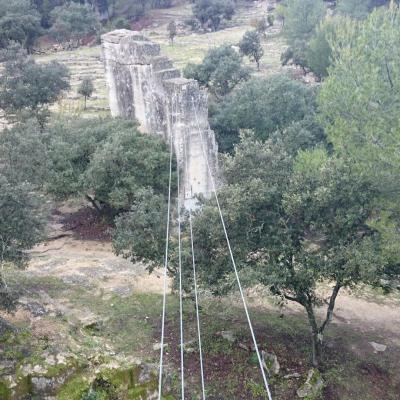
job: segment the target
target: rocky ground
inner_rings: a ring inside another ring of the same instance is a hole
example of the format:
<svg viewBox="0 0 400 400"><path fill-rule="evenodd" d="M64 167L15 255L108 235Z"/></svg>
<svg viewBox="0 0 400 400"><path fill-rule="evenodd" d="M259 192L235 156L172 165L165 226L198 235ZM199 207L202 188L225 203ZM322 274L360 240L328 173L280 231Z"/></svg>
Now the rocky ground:
<svg viewBox="0 0 400 400"><path fill-rule="evenodd" d="M23 399L28 392L34 399L87 399L88 393L103 393L110 400L114 394L121 399L152 399L155 395L160 331L162 280L159 272L149 276L143 265L133 264L114 255L110 245L108 227L88 208L79 209L76 204L63 204L54 211L49 229L49 240L32 250L29 268L17 274L8 272L8 283L23 290L20 307L13 316L1 315L19 329L3 337L0 343L0 399ZM356 293L343 293L339 298L334 320L326 337L326 363L323 377L313 375L307 380L318 385L306 384L309 370L308 328L303 310L287 305L279 308L265 293L249 291L249 302L258 340L264 356L275 398L288 400L313 390L323 390L323 399L396 399L400 385L399 367L400 353L400 300L397 296L386 297L365 287ZM208 399L264 399L257 362L241 305L236 294L224 299L214 299L202 291L201 295L203 343ZM173 395L179 389L179 335L178 300L174 294L168 297L166 337L167 386ZM199 362L197 350L194 308L189 298L185 303L185 362L188 398L199 398Z"/></svg>
<svg viewBox="0 0 400 400"><path fill-rule="evenodd" d="M90 210L86 216L86 226L82 228L85 217L80 213L71 220L71 208L65 206L54 212L49 231L49 240L32 250L32 259L28 269L17 274L6 273L8 284L23 291L18 310L13 316L3 316L19 330L2 337L0 344L0 398L25 399L28 394L38 399L46 398L79 399L101 380L118 387L119 392L139 393L137 398L153 398L156 368L152 363L153 353L152 333L160 312L161 278L156 274L150 276L142 265L135 265L114 255L107 237L106 226L91 220L92 216ZM69 229L78 217L81 224ZM157 319L152 321L147 313Z"/></svg>

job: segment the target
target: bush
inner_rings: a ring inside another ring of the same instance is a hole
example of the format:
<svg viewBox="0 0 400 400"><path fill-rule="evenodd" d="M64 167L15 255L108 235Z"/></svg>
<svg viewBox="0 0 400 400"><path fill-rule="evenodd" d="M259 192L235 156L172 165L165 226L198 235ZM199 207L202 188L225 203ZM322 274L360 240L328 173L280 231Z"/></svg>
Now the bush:
<svg viewBox="0 0 400 400"><path fill-rule="evenodd" d="M315 113L315 95L313 90L301 83L293 80L284 75L276 75L265 79L253 78L244 84L238 87L218 105L213 113L211 120L212 127L216 133L221 151L231 151L234 144L238 142L240 129L250 129L254 131L257 138L263 140L268 139L272 133L289 125L293 122L303 120L306 115Z"/></svg>
<svg viewBox="0 0 400 400"><path fill-rule="evenodd" d="M249 77L249 70L243 66L241 57L230 45L224 45L217 48L209 50L202 63L198 65L192 64L188 64L183 74L188 78L196 79L200 84L208 88L212 94L218 97L227 95L239 83L248 79Z"/></svg>
<svg viewBox="0 0 400 400"><path fill-rule="evenodd" d="M235 10L235 6L232 0L197 0L196 1L193 7L193 14L200 22L203 27L210 26L215 32L220 26L222 20L230 20L234 14Z"/></svg>
<svg viewBox="0 0 400 400"><path fill-rule="evenodd" d="M11 119L23 119L34 116L43 127L49 114L48 109L48 105L54 103L63 91L69 88L69 72L65 66L54 61L47 64L38 64L32 59L19 52L18 48L12 48L7 56L8 58L5 64L5 73L0 76L0 106Z"/></svg>
<svg viewBox="0 0 400 400"><path fill-rule="evenodd" d="M51 20L54 21L49 33L58 41L61 42L76 41L78 45L83 38L89 35L95 35L100 29L99 23L93 10L85 5L75 3L71 3L66 5L55 8L51 13Z"/></svg>
<svg viewBox="0 0 400 400"><path fill-rule="evenodd" d="M11 1L0 0L0 48L6 48L13 42L17 42L22 46L29 51L31 51L35 41L43 32L40 23L40 16L32 6L28 0L15 0Z"/></svg>
<svg viewBox="0 0 400 400"><path fill-rule="evenodd" d="M91 120L58 120L51 123L42 131L31 125L15 127L4 136L0 142L0 149L5 151L1 162L8 175L16 179L26 179L58 199L64 199L76 196L85 196L99 212L111 216L128 210L138 194L145 189L151 189L156 194L164 196L168 191L169 165L169 148L161 138L139 133L136 123L130 121L108 118ZM16 169L18 174L12 173Z"/></svg>

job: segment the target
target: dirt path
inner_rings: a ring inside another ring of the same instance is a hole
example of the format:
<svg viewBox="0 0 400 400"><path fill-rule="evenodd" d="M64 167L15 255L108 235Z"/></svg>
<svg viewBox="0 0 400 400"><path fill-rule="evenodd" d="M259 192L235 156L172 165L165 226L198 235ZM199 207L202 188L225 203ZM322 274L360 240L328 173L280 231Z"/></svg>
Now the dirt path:
<svg viewBox="0 0 400 400"><path fill-rule="evenodd" d="M143 292L162 293L163 283L159 273L149 274L143 264L134 264L129 261L115 255L109 241L95 240L78 240L75 233L65 228L63 220L72 209L64 207L54 216L50 226L50 239L31 250L31 259L28 270L32 274L40 276L52 276L60 279L68 284L75 284L94 289L96 293L101 292L126 296L135 292Z"/></svg>
<svg viewBox="0 0 400 400"><path fill-rule="evenodd" d="M361 288L356 291L342 290L337 299L332 324L338 326L348 326L365 336L366 342L371 341L379 342L388 346L400 349L400 297L398 292L391 295L384 295L369 288ZM251 303L253 307L259 307L276 311L278 308L271 299L264 294L257 294L256 293L250 294ZM303 314L305 319L307 318L304 308L296 303L288 302L279 308L283 315ZM317 313L321 321L326 317L326 306L319 308ZM324 287L324 293L327 297L328 293L326 284ZM371 351L374 349L368 346Z"/></svg>

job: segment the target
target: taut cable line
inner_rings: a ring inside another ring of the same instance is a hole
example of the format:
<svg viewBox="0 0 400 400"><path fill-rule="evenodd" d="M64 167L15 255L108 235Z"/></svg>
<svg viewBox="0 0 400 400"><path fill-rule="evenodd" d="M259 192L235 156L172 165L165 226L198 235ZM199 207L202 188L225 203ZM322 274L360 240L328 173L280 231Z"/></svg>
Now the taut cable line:
<svg viewBox="0 0 400 400"><path fill-rule="evenodd" d="M177 151L177 194L178 212L177 210L178 218L178 249L179 271L179 299L180 321L180 338L181 344L180 348L181 366L181 399L184 400L185 396L184 375L184 343L183 320L183 309L182 270L182 262L181 239L181 211L180 188L180 155Z"/></svg>
<svg viewBox="0 0 400 400"><path fill-rule="evenodd" d="M192 213L190 205L188 208L189 218L190 238L191 250L193 273L193 279L195 300L197 331L199 351L200 370L201 376L202 400L206 400L205 387L204 371L202 350L201 335L200 315L199 310L198 292L196 266L194 248L194 239L192 223ZM186 146L186 132L185 130L184 141L185 169L185 176L187 180L187 162L188 162Z"/></svg>
<svg viewBox="0 0 400 400"><path fill-rule="evenodd" d="M163 359L164 349L165 325L166 304L167 282L168 267L169 247L170 225L171 198L171 193L172 171L173 149L173 143L172 132L169 139L170 141L170 147L169 170L169 176L168 199L167 215L166 238L165 249L163 285L163 298L162 315L161 338L160 358L159 373L158 396L158 400L161 400L162 392Z"/></svg>
<svg viewBox="0 0 400 400"><path fill-rule="evenodd" d="M234 271L242 300L248 323L252 337L256 352L259 363L260 368L266 390L268 395L268 399L272 400L272 398L267 378L265 372L260 352L258 346L254 331L245 297L232 249L226 227L222 211L220 204L215 182L205 148L203 135L200 126L194 102L192 97L192 103L195 116L195 119L199 134L200 134L202 151L206 162L209 175L214 195L219 213L226 241Z"/></svg>

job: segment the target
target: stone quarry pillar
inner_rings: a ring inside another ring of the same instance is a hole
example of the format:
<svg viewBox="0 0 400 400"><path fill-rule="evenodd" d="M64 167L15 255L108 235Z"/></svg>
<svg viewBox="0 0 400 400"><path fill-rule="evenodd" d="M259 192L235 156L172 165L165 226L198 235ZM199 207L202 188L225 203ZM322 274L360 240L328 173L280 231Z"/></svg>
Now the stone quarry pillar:
<svg viewBox="0 0 400 400"><path fill-rule="evenodd" d="M208 102L207 93L201 89L196 81L182 78L179 70L175 68L169 58L161 55L160 46L150 41L138 32L126 30L116 30L102 36L102 48L109 94L109 101L112 116L135 119L139 122L141 131L145 133L162 136L167 140L172 139L182 178L181 192L188 204L198 194L208 197L212 194L212 186L208 171L206 159L208 160L214 179L217 180L218 152L215 136L208 123Z"/></svg>

